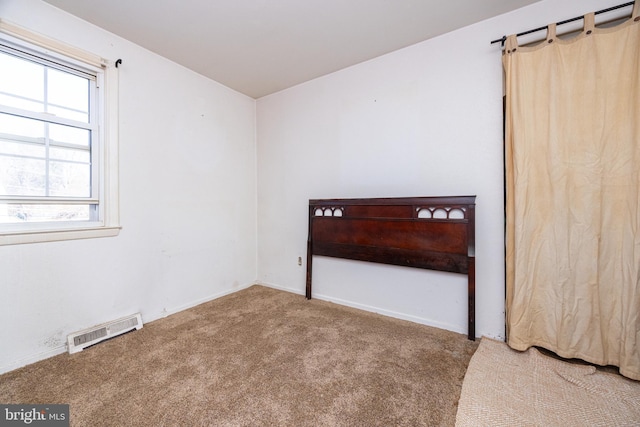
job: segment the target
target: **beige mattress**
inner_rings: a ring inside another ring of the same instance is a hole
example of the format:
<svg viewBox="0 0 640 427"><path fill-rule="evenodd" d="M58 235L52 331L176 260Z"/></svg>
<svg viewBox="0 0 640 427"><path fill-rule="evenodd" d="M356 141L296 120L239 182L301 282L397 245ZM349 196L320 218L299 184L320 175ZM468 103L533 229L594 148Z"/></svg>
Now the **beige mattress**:
<svg viewBox="0 0 640 427"><path fill-rule="evenodd" d="M464 380L456 418L456 426L564 426L640 426L640 383L611 372L603 372L592 366L572 363L548 356L533 348L523 352L512 350L503 342L493 340L485 337L471 360Z"/></svg>

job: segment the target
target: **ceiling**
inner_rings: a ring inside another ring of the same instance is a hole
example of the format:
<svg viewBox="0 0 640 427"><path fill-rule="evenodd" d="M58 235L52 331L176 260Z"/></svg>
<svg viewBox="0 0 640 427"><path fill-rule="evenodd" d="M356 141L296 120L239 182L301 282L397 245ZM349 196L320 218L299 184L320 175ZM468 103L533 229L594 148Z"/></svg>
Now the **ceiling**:
<svg viewBox="0 0 640 427"><path fill-rule="evenodd" d="M519 8L540 0L229 0L43 0L53 5L255 99L422 41Z"/></svg>

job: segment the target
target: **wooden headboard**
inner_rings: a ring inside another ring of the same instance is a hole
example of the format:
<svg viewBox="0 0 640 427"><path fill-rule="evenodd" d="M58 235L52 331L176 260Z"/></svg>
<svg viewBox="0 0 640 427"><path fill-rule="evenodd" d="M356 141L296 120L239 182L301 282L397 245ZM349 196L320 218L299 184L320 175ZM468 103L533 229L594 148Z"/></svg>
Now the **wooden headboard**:
<svg viewBox="0 0 640 427"><path fill-rule="evenodd" d="M475 196L449 197L378 198L360 199L322 199L309 201L309 228L307 253L306 298L312 299L312 265L313 255L317 255L443 271L466 274L468 278L468 339L475 340Z"/></svg>

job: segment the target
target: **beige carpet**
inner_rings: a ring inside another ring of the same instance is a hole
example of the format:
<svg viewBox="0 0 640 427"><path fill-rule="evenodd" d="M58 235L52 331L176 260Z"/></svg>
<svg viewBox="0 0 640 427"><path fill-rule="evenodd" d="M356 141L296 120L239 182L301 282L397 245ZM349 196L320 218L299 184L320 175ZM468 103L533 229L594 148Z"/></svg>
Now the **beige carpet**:
<svg viewBox="0 0 640 427"><path fill-rule="evenodd" d="M463 385L456 422L456 426L489 426L493 427L510 426L601 426L605 427L624 426L640 426L640 383L614 373L597 370L594 366L571 363L542 354L534 348L521 352L510 349L505 343L482 337L480 346L472 358Z"/></svg>
<svg viewBox="0 0 640 427"><path fill-rule="evenodd" d="M254 285L249 288L145 325L143 329L113 339L73 355L63 354L0 376L0 403L69 403L71 426L453 426L466 366L478 345L463 335L361 311L318 300L308 301L302 296Z"/></svg>

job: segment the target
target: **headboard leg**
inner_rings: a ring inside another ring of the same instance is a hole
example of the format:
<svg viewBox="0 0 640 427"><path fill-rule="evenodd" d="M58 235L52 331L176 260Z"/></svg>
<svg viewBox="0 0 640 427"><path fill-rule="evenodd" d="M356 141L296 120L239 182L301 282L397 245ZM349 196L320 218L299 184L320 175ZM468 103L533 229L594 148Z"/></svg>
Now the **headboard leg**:
<svg viewBox="0 0 640 427"><path fill-rule="evenodd" d="M312 244L310 239L308 242L307 252L306 275L306 290L305 294L307 299L312 299L312 261L311 246Z"/></svg>
<svg viewBox="0 0 640 427"><path fill-rule="evenodd" d="M469 257L468 274L468 340L475 340L475 257Z"/></svg>

